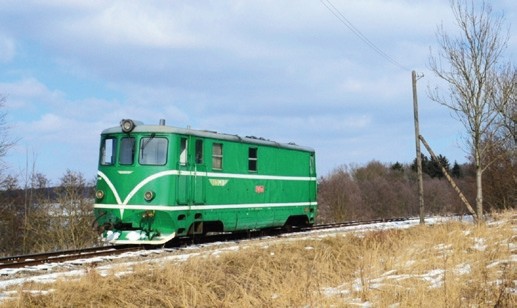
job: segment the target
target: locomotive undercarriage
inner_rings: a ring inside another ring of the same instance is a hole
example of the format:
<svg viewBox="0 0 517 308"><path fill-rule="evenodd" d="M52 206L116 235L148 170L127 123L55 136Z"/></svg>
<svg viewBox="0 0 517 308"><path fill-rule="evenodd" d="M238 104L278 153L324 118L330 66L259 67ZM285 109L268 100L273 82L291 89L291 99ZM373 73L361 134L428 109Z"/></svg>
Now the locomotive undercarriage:
<svg viewBox="0 0 517 308"><path fill-rule="evenodd" d="M156 245L163 244L176 238L204 236L229 232L239 232L263 230L274 228L280 228L284 230L291 230L292 227L301 227L311 225L308 216L302 215L289 216L283 225L257 227L249 226L249 228L227 229L222 221L218 220L210 220L204 221L202 213L197 213L193 215L187 215L182 214L177 216L177 222L172 222L172 216L167 213L153 212L151 216L148 211L139 211L139 215L125 212L128 217L132 217L139 216L139 220L131 222L127 220L123 221L116 215L117 211L107 211L102 217L104 218L102 224L96 227L101 237L106 243L115 244L147 244ZM159 224L155 220L156 216L167 216L167 222L164 224L163 218ZM193 220L188 220L188 216L192 217ZM169 226L165 230L165 225Z"/></svg>

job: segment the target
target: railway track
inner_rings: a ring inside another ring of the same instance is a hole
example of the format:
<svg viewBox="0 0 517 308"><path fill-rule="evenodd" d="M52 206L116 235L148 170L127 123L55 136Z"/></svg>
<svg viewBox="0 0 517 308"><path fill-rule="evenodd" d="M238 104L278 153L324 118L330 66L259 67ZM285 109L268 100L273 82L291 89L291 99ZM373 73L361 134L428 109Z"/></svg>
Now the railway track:
<svg viewBox="0 0 517 308"><path fill-rule="evenodd" d="M329 229L335 228L355 226L374 224L378 223L397 222L409 220L411 218L390 218L388 219L377 219L365 221L351 221L338 223L326 224L321 224L315 225L311 227L305 227L299 228L299 231L309 231Z"/></svg>
<svg viewBox="0 0 517 308"><path fill-rule="evenodd" d="M57 263L84 258L88 258L120 254L127 252L141 250L145 248L138 246L129 246L119 247L111 246L109 247L95 247L83 249L71 250L46 253L31 254L0 258L0 269L9 268L19 268L49 263Z"/></svg>
<svg viewBox="0 0 517 308"><path fill-rule="evenodd" d="M118 255L127 252L133 252L148 249L157 249L163 246L155 247L132 245L130 246L121 246L95 247L83 249L24 255L0 258L0 269L13 268L21 268L50 263L60 263L73 260L105 256ZM404 221L410 218L394 218L390 219L378 219L366 221L353 221L329 224L320 224L309 227L296 227L285 229L258 230L257 232L220 234L190 239L181 239L171 244L173 248L184 245L214 242L220 241L239 240L253 238L258 238L262 236L274 236L288 233L307 232L311 231L365 225L379 223Z"/></svg>

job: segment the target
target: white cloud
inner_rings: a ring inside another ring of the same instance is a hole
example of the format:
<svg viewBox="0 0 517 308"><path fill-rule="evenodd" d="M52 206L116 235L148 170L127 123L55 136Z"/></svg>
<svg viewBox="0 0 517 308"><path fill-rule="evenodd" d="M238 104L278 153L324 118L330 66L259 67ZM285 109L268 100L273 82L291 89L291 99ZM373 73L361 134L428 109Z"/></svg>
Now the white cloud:
<svg viewBox="0 0 517 308"><path fill-rule="evenodd" d="M142 3L122 1L124 2L108 2L109 6L101 8L92 14L75 21L67 31L69 35L79 34L80 35L88 34L92 35L92 43L96 40L101 44L107 46L113 45L128 46L138 46L146 48L167 48L190 47L198 44L194 34L182 27L181 22L169 14L170 10L151 6L148 2Z"/></svg>
<svg viewBox="0 0 517 308"><path fill-rule="evenodd" d="M59 131L65 131L65 128L68 128L65 121L70 121L54 114L44 114L40 119L34 122L29 125L30 131L37 134L39 138L49 133L55 133ZM54 140L57 141L59 140Z"/></svg>
<svg viewBox="0 0 517 308"><path fill-rule="evenodd" d="M5 106L8 112L8 118L30 118L37 117L40 113L59 106L64 99L64 95L61 91L48 89L43 83L34 78L31 77L11 82L6 82L0 83L0 93L6 97L6 102Z"/></svg>

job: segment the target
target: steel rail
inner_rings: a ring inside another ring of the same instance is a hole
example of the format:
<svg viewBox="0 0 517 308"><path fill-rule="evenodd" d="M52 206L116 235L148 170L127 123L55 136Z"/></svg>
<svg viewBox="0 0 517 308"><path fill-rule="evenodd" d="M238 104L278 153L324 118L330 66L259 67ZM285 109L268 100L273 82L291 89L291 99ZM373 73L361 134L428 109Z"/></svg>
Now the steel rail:
<svg viewBox="0 0 517 308"><path fill-rule="evenodd" d="M121 247L113 246L108 247L94 247L88 248L53 252L49 253L43 253L23 255L0 258L0 269L11 268L19 268L27 266L31 266L49 263L56 263L85 258L90 258L100 256L117 255L125 252L141 250L145 248L138 246L125 246Z"/></svg>

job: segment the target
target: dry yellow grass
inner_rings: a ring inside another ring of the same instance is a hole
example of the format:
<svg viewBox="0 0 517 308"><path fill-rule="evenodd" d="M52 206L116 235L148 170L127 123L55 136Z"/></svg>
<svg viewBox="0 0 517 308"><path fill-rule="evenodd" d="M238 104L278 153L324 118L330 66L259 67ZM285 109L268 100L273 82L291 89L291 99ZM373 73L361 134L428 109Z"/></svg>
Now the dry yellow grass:
<svg viewBox="0 0 517 308"><path fill-rule="evenodd" d="M350 233L320 238L268 242L263 240L258 244L250 244L236 252L215 253L191 258L183 262L154 263L137 265L129 275L119 275L125 268L115 267L105 278L93 268L88 275L76 280L62 280L50 285L41 285L40 289L52 289L47 295L22 294L17 301L3 303L9 307L23 306L64 307L232 307L344 307L367 302L376 307L461 307L515 306L517 302L517 271L511 253L517 254L512 213L497 216L497 221L483 225L455 222L429 226L420 226L404 230L388 230L354 234Z"/></svg>

